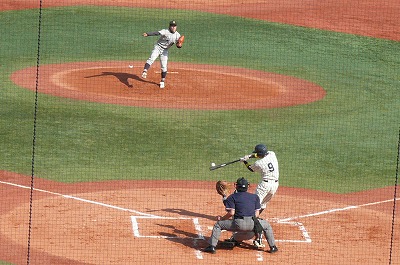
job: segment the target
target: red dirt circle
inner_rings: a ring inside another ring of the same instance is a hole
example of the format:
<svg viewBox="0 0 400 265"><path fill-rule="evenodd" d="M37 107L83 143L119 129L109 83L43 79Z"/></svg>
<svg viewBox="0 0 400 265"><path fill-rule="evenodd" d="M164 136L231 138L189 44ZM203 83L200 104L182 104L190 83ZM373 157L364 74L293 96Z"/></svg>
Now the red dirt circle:
<svg viewBox="0 0 400 265"><path fill-rule="evenodd" d="M160 68L157 62L150 69L147 79L141 78L143 62L87 62L41 65L39 71L38 92L56 96L103 103L155 108L167 108L209 110L265 109L291 106L313 102L321 99L326 95L326 91L321 87L311 82L293 77L249 69L221 66L170 62L169 66L165 89L160 89L158 84L160 80ZM31 67L13 73L11 78L17 85L32 90L36 90L36 67ZM133 69L128 65L134 65Z"/></svg>

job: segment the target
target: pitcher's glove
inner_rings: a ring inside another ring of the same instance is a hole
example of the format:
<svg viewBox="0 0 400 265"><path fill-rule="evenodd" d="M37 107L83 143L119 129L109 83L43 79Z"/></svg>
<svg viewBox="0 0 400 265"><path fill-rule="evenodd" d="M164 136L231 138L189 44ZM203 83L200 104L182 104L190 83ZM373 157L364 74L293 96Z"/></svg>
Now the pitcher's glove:
<svg viewBox="0 0 400 265"><path fill-rule="evenodd" d="M181 48L185 40L185 36L183 35L181 35L176 44L177 48Z"/></svg>
<svg viewBox="0 0 400 265"><path fill-rule="evenodd" d="M217 193L223 197L227 197L229 194L228 182L221 180L220 180L216 182L216 189Z"/></svg>

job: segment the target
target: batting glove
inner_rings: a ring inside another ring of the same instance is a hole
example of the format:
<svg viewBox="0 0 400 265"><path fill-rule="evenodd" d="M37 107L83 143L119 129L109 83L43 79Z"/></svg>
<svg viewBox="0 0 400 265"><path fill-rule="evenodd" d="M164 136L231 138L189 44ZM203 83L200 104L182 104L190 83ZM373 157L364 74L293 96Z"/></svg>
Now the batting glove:
<svg viewBox="0 0 400 265"><path fill-rule="evenodd" d="M240 158L240 161L243 162L248 160L249 158L250 160L251 155L245 155L244 157Z"/></svg>

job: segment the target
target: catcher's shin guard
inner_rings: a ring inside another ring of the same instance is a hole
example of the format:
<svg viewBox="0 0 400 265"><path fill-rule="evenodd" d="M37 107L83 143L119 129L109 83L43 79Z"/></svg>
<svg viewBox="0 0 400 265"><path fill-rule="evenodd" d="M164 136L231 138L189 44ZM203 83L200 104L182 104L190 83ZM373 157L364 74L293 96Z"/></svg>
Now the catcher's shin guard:
<svg viewBox="0 0 400 265"><path fill-rule="evenodd" d="M254 246L257 248L264 248L265 246L262 241L263 235L263 228L257 217L253 216L252 218L254 222L254 226L253 230L256 236L256 238L253 242Z"/></svg>

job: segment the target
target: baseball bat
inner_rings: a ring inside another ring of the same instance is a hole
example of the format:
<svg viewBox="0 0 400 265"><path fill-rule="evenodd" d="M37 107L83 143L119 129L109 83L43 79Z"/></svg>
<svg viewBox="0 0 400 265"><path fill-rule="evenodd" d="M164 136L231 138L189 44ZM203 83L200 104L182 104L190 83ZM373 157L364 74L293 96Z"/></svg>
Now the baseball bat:
<svg viewBox="0 0 400 265"><path fill-rule="evenodd" d="M210 167L210 171L221 168L234 163L241 161L241 159L236 159L236 160L220 164L216 165ZM251 158L253 158L257 156L255 154L251 154L250 157Z"/></svg>
<svg viewBox="0 0 400 265"><path fill-rule="evenodd" d="M210 171L221 168L226 166L240 161L240 159L236 159L236 160L220 164L213 166L210 167Z"/></svg>

